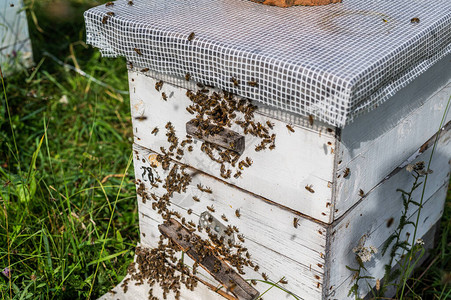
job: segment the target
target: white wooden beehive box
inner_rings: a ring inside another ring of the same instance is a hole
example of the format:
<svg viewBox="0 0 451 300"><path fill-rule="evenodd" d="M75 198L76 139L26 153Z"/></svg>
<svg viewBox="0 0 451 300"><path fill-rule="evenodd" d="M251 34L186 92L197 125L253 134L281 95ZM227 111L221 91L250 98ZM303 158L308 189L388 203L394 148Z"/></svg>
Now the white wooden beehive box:
<svg viewBox="0 0 451 300"><path fill-rule="evenodd" d="M28 27L25 10L23 10L23 4L21 0L0 0L0 64L5 75L10 73L17 69L30 67L33 64L32 49L31 41L29 36Z"/></svg>
<svg viewBox="0 0 451 300"><path fill-rule="evenodd" d="M141 245L144 249L157 248L162 232L187 253L193 249L183 243L165 222L157 203L166 192L170 173L164 166L162 155L171 151L171 166L179 165L190 179L184 192L174 192L169 200L173 218L190 230L209 223L214 233L226 240L233 236L234 243L246 248L253 264L260 267L244 266L242 277L231 285L208 266L198 270L197 278L203 283L192 291L181 285L180 299L256 299L259 292L266 299L347 299L354 273L346 267L356 267L354 249L362 238L366 238L365 245L380 249L397 227L403 208L399 189L409 190L414 179L405 166L421 161L427 162L434 151L423 202L416 238L423 237L430 248L435 226L441 217L449 179L451 151L451 115L444 112L451 95L451 74L450 35L438 21L434 23L427 18L439 12L438 8L428 10L420 19L424 27L419 32L411 20L402 25L401 19L419 11L414 7L406 7L406 13L381 4L369 12L355 11L363 2L357 0L327 8L304 11L315 23L304 36L335 26L331 32L347 39L341 46L346 47L354 35L368 44L398 38L401 33L408 33L399 41L408 46L386 44L374 58L363 50L350 50L352 55L360 54L367 58L361 73L349 71L351 85L336 86L349 78L336 79L337 73L359 63L350 56L349 61L331 60L325 65L301 61L298 74L285 64L265 61L260 65L256 56L266 54L260 48L240 63L233 61L237 45L253 37L244 34L243 40L215 40L218 28L231 19L210 20L212 31L198 27L191 35L191 28L203 20L185 20L184 10L173 10L173 4L162 5L159 1L145 6L141 0L115 2L86 12L89 43L99 47L107 55L125 55L129 61L130 96L134 138L134 161L140 217ZM256 108L252 120L256 126L264 126L275 139L259 150L261 139L246 133L238 123L232 122L226 130L212 137L199 136L191 129L194 116L189 110L197 109L191 93L198 93L222 103L224 96L222 89L234 93L233 102L251 97ZM349 20L366 23L382 18L391 25L365 35L360 31L324 21L354 15L365 18ZM236 166L223 168L208 155L205 146L220 149L240 149ZM128 298L147 297L150 287L146 284L137 286L129 282L127 293L119 286L103 298ZM384 276L384 266L390 259L379 252L367 266L370 287ZM251 15L256 10L262 14L262 32L269 17L258 5L236 0L242 10ZM442 39L430 43L427 57L419 53L424 50L420 32L427 38L440 32ZM170 149L171 129L180 142L190 135L190 142ZM219 1L204 9L215 16L217 6L225 10L225 1ZM162 289L157 284L152 287L152 294L162 300ZM184 264L193 267L193 254L182 255ZM187 1L184 5L193 5L190 15L202 14L196 4ZM242 281L262 280L263 272L266 278L255 286L242 285ZM416 220L417 207L410 207L406 217ZM409 58L418 65L401 66L397 61ZM299 51L321 51L320 44L304 48ZM147 11L153 16L165 15L165 23L146 16ZM362 101L352 101L363 94L365 84L370 91ZM409 224L402 234L408 239L414 229ZM239 168L239 162L248 158L252 166ZM280 48L291 45L276 33L275 40L281 38ZM227 226L235 226L240 233L227 234ZM231 8L227 16L243 17L238 11ZM296 16L295 8L286 13L287 21ZM365 285L359 292L363 297L370 291ZM208 240L208 235L199 229L195 233ZM198 185L211 188L211 193L199 190ZM412 196L418 200L422 190L416 190ZM333 97L326 98L332 88L337 90ZM334 69L334 64L345 64L344 69ZM373 66L386 60L388 65ZM256 75L249 78L248 68ZM371 78L373 72L380 72L377 77ZM249 18L240 20L248 25ZM179 19L171 21L176 14Z"/></svg>

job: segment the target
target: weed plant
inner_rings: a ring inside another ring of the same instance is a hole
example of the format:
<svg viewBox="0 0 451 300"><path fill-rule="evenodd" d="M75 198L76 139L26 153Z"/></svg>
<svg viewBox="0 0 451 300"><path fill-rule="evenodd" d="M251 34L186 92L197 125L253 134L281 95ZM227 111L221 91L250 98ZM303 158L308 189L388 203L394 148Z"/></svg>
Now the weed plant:
<svg viewBox="0 0 451 300"><path fill-rule="evenodd" d="M26 0L25 4L34 51L35 69L22 68L16 73L2 79L0 102L0 222L0 292L2 299L94 299L104 294L122 280L134 255L134 247L139 240L136 195L131 157L132 132L128 96L115 91L128 89L126 63L124 59L108 59L100 57L100 52L85 45L85 29L82 15L87 8L107 2L91 0ZM443 299L450 295L451 279L451 204L449 191L441 228L439 243L426 267L418 271L408 283L413 292L407 291L408 297L415 295L424 299ZM46 52L98 79L114 89L102 86L54 62Z"/></svg>

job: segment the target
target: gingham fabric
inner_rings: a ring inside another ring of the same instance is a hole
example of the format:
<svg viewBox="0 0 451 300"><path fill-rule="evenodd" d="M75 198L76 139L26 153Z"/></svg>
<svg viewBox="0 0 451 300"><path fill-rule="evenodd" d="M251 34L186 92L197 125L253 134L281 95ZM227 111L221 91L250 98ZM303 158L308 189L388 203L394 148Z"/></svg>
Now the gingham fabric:
<svg viewBox="0 0 451 300"><path fill-rule="evenodd" d="M99 48L104 56L114 57L123 56L137 68L146 68L159 73L182 77L189 72L192 79L283 110L306 116L310 115L333 126L342 127L358 115L377 107L451 51L451 0L345 0L341 3L323 6L282 8L267 6L245 0L120 0L111 5L101 5L85 12L87 43ZM237 80L238 86L231 81L232 77ZM256 82L258 86L250 85L249 81Z"/></svg>

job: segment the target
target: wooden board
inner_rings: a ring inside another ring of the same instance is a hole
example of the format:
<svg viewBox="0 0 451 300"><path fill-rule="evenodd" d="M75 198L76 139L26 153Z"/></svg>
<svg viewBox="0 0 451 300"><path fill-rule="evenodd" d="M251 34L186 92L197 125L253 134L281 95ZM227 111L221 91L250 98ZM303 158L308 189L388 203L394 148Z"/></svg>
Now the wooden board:
<svg viewBox="0 0 451 300"><path fill-rule="evenodd" d="M350 286L353 284L352 279L353 275L351 271L342 269L347 265L355 268L357 263L353 260L354 254L349 252L343 255L338 254L330 260L334 263L331 264L331 281L329 284L329 289L325 299L336 300L355 299L347 296ZM439 220L443 211L443 206L446 195L448 184L444 185L424 203L424 207L420 216L420 220L416 238L422 238ZM366 275L373 276L375 279L368 279L369 284L374 288L376 279L381 279L384 277L384 267L389 261L389 253L382 257L380 251L373 260L365 264L369 272L361 274ZM369 238L366 243L367 246L373 245L380 250L384 243L387 236L386 223L386 218L381 218L383 222L380 224L379 228L370 233ZM360 290L360 296L363 297L369 292L369 288L364 282ZM413 226L407 226L400 235L406 237L406 232L410 232L413 236ZM341 283L335 284L336 277L340 277ZM415 222L416 214L409 219ZM398 223L394 223L391 228L395 228ZM333 269L333 266L339 266L338 270ZM344 281L341 275L347 275ZM355 244L347 246L353 248ZM381 235L382 231L386 234Z"/></svg>
<svg viewBox="0 0 451 300"><path fill-rule="evenodd" d="M0 0L0 64L5 77L6 76L14 71L24 67L28 68L33 64L32 49L31 41L29 36L27 20L25 11L23 8L22 1L18 0Z"/></svg>
<svg viewBox="0 0 451 300"><path fill-rule="evenodd" d="M388 101L370 113L361 116L342 130L337 153L337 171L335 175L334 219L340 218L346 211L360 200L359 193L360 188L366 193L380 182L396 167L412 155L432 136L438 131L444 110L451 94L451 55L448 55ZM344 171L348 167L350 171L348 178L343 178ZM445 124L451 120L451 113L448 113Z"/></svg>
<svg viewBox="0 0 451 300"><path fill-rule="evenodd" d="M413 179L410 173L402 169L368 194L366 199L347 212L344 216L332 224L329 231L328 250L326 265L329 273L326 277L329 281L328 286L333 288L330 292L340 296L336 299L345 299L341 290L344 281L349 279L352 275L350 271L346 269L346 265L351 266L355 265L352 249L357 246L360 238L366 234L367 238L366 245L372 245L380 249L382 245L395 230L402 212L402 203L401 194L395 191L400 188L409 192ZM451 131L446 131L439 141L432 161L431 168L434 172L428 176L427 186L424 195L425 202L421 217L419 237L441 218L443 211L443 205L449 180L451 149ZM378 261L382 259L379 256L375 267L371 264L371 275L380 278L384 263ZM419 155L413 162L428 160L432 151L432 146L426 151ZM422 191L421 187L413 193L413 198L419 201ZM413 215L418 209L412 204L407 216ZM394 223L387 229L387 223L393 217ZM407 228L407 230L413 233L411 228Z"/></svg>
<svg viewBox="0 0 451 300"><path fill-rule="evenodd" d="M334 161L335 133L333 129L319 131L293 124L295 132L290 132L286 127L287 123L257 113L254 120L264 123L269 119L274 125L274 132L276 136L276 149L272 151L266 150L255 152L255 148L258 142L254 137L245 136L246 149L242 155L243 158L250 157L254 162L251 167L243 171L241 178L236 179L232 176L227 182L258 195L321 221L329 222L331 218L332 176ZM140 73L131 71L129 75L131 106L131 111L133 122L133 129L136 144L158 151L162 147L168 147L164 129L167 122L171 121L179 137L185 137L186 123L194 117L184 109L192 103L185 94L186 90L165 82L160 92L155 89L156 80ZM220 173L220 165L211 161L207 155L200 151L201 142L195 142L194 151L183 157L181 162L212 175L222 180ZM239 125L233 125L232 130L240 133ZM151 132L157 126L160 132L155 136ZM312 186L314 193L307 191L304 186ZM163 92L168 96L168 100L164 101L161 96Z"/></svg>
<svg viewBox="0 0 451 300"><path fill-rule="evenodd" d="M244 246L248 248L253 260L260 266L260 273L265 272L274 283L284 276L288 280L287 289L298 295L303 295L309 299L321 299L321 286L324 262L325 237L325 230L324 226L272 204L201 173L193 174L193 179L186 194L174 194L171 209L178 211L184 217L197 223L200 214L208 209L205 207L213 205L216 211L212 213L218 220L222 220L221 215L225 214L229 221L223 223L237 226L246 239ZM151 207L151 201L147 200L145 204L138 198L140 217L140 227L144 235L141 240L143 244L153 246L157 245L159 233L157 227L164 220ZM162 193L161 188L151 189L149 183L143 180L141 167L149 167L148 159L153 160L154 152L135 145L138 152L135 162L136 178L142 180L150 192ZM246 267L245 279L262 279L261 275ZM213 193L209 195L201 192L195 187L198 183L212 188ZM257 289L262 293L270 286L266 284L258 284ZM154 173L164 177L162 168L157 168ZM295 217L299 219L297 229L292 225ZM280 293L279 289L273 288L270 295ZM200 202L196 202L191 199L193 195L200 198ZM236 209L240 210L240 218L235 217ZM194 210L191 215L186 214L188 209Z"/></svg>

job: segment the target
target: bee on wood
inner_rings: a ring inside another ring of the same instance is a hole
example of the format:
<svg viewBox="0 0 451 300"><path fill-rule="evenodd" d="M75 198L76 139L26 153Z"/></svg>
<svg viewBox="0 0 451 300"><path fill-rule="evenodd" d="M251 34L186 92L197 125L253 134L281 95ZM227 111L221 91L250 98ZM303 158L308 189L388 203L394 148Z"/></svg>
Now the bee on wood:
<svg viewBox="0 0 451 300"><path fill-rule="evenodd" d="M293 225L295 229L296 227L297 229L298 225L299 218L296 218L296 216L293 220Z"/></svg>
<svg viewBox="0 0 451 300"><path fill-rule="evenodd" d="M215 212L215 210L213 206L214 205L210 206L207 206L207 209L212 212Z"/></svg>
<svg viewBox="0 0 451 300"><path fill-rule="evenodd" d="M191 152L193 151L193 146L189 145L191 146L188 146L188 151Z"/></svg>
<svg viewBox="0 0 451 300"><path fill-rule="evenodd" d="M262 145L258 145L255 147L255 151L258 152L262 150L263 148L263 146Z"/></svg>
<svg viewBox="0 0 451 300"><path fill-rule="evenodd" d="M257 283L257 281L253 279L252 278L251 283L254 285L258 284Z"/></svg>
<svg viewBox="0 0 451 300"><path fill-rule="evenodd" d="M309 117L309 122L310 126L313 126L314 122L314 118L313 115L310 114L308 117Z"/></svg>
<svg viewBox="0 0 451 300"><path fill-rule="evenodd" d="M211 188L207 187L206 187L202 190L205 192L209 194L212 194L212 192Z"/></svg>
<svg viewBox="0 0 451 300"><path fill-rule="evenodd" d="M387 228L391 227L394 222L394 218L392 216L387 222L386 224Z"/></svg>
<svg viewBox="0 0 451 300"><path fill-rule="evenodd" d="M266 281L268 281L268 275L267 277L266 273L263 273L261 274L263 279Z"/></svg>
<svg viewBox="0 0 451 300"><path fill-rule="evenodd" d="M413 18L409 21L412 23L419 23L420 21L420 19L416 17Z"/></svg>
<svg viewBox="0 0 451 300"><path fill-rule="evenodd" d="M151 134L154 134L156 136L159 131L158 127L156 127L152 130Z"/></svg>
<svg viewBox="0 0 451 300"><path fill-rule="evenodd" d="M191 215L193 211L192 209L188 209L187 212L190 216Z"/></svg>
<svg viewBox="0 0 451 300"><path fill-rule="evenodd" d="M192 197L194 201L199 202L200 202L200 199L196 196L194 196Z"/></svg>
<svg viewBox="0 0 451 300"><path fill-rule="evenodd" d="M191 32L188 37L188 39L187 37L188 41L192 41L194 39L195 35L195 33L193 32Z"/></svg>
<svg viewBox="0 0 451 300"><path fill-rule="evenodd" d="M142 121L147 119L147 117L145 116L138 116L134 118L137 120Z"/></svg>
<svg viewBox="0 0 451 300"><path fill-rule="evenodd" d="M106 17L105 15L102 19L102 24L106 24L109 17L108 14Z"/></svg>
<svg viewBox="0 0 451 300"><path fill-rule="evenodd" d="M271 129L273 129L274 125L274 123L271 123L268 119L266 122L267 126Z"/></svg>
<svg viewBox="0 0 451 300"><path fill-rule="evenodd" d="M359 191L359 196L362 197L366 194L364 192L361 188Z"/></svg>
<svg viewBox="0 0 451 300"><path fill-rule="evenodd" d="M244 235L238 234L237 237L243 244L245 241L244 237L242 236Z"/></svg>
<svg viewBox="0 0 451 300"><path fill-rule="evenodd" d="M108 2L104 5L107 7L115 5L114 4L114 2L110 1L111 2Z"/></svg>
<svg viewBox="0 0 451 300"><path fill-rule="evenodd" d="M141 72L148 72L149 70L149 68L145 68L141 69Z"/></svg>
<svg viewBox="0 0 451 300"><path fill-rule="evenodd" d="M282 284L288 284L288 281L284 279L286 278L284 277L278 281Z"/></svg>
<svg viewBox="0 0 451 300"><path fill-rule="evenodd" d="M228 222L228 220L226 216L225 215L224 213L221 217L225 222Z"/></svg>
<svg viewBox="0 0 451 300"><path fill-rule="evenodd" d="M287 124L286 127L289 131L294 133L295 131L292 126Z"/></svg>
<svg viewBox="0 0 451 300"><path fill-rule="evenodd" d="M168 98L165 92L163 92L162 95L163 100L166 101L167 101Z"/></svg>
<svg viewBox="0 0 451 300"><path fill-rule="evenodd" d="M307 185L306 184L305 189L311 193L315 193L315 192L312 187L312 185Z"/></svg>
<svg viewBox="0 0 451 300"><path fill-rule="evenodd" d="M255 81L248 81L247 84L252 87L258 87L258 83Z"/></svg>
<svg viewBox="0 0 451 300"><path fill-rule="evenodd" d="M143 55L141 51L142 50L140 50L137 48L132 49L139 55Z"/></svg>
<svg viewBox="0 0 451 300"><path fill-rule="evenodd" d="M106 14L109 16L113 16L116 14L113 12L107 12Z"/></svg>
<svg viewBox="0 0 451 300"><path fill-rule="evenodd" d="M241 209L237 209L235 212L236 217L239 218L241 217L240 210Z"/></svg>
<svg viewBox="0 0 451 300"><path fill-rule="evenodd" d="M347 178L348 177L350 173L350 169L348 168L347 167L344 171L343 178Z"/></svg>
<svg viewBox="0 0 451 300"><path fill-rule="evenodd" d="M243 174L239 171L238 171L234 174L234 178L237 179L242 176L240 175Z"/></svg>
<svg viewBox="0 0 451 300"><path fill-rule="evenodd" d="M158 91L160 91L162 87L164 82L161 80L159 81L155 84L155 89Z"/></svg>
<svg viewBox="0 0 451 300"><path fill-rule="evenodd" d="M273 144L272 143L269 147L269 150L271 150L275 149L276 146Z"/></svg>
<svg viewBox="0 0 451 300"><path fill-rule="evenodd" d="M235 77L231 77L231 81L235 87L238 87L239 86L239 82Z"/></svg>

